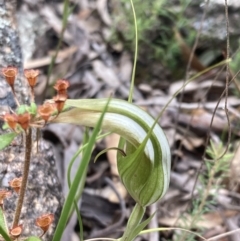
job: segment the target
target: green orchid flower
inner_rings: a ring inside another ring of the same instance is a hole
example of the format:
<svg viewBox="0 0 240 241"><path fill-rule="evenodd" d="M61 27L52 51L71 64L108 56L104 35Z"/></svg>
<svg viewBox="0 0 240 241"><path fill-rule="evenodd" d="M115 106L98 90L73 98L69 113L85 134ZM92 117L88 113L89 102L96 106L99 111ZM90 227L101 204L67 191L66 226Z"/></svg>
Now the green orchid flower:
<svg viewBox="0 0 240 241"><path fill-rule="evenodd" d="M111 99L103 119L102 129L119 134L123 138L118 147L124 150L125 155L118 154L117 161L118 169L121 180L130 194L137 203L143 207L150 205L160 199L166 192L169 186L170 174L171 157L169 145L165 135L161 128L150 115L135 105L123 100L115 99ZM96 125L103 110L107 103L108 99L82 99L78 100L67 100L65 104L65 110L54 119L52 122L69 123L93 127Z"/></svg>

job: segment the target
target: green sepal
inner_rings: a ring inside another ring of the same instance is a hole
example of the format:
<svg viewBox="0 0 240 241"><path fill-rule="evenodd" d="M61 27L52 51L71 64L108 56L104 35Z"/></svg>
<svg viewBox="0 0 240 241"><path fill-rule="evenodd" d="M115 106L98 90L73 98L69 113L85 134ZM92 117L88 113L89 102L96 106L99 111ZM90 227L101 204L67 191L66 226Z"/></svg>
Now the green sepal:
<svg viewBox="0 0 240 241"><path fill-rule="evenodd" d="M8 133L6 134L0 135L0 150L2 150L9 145L10 145L13 140L18 134L13 132L12 133Z"/></svg>
<svg viewBox="0 0 240 241"><path fill-rule="evenodd" d="M27 106L27 110L29 113L30 114L33 116L35 116L37 113L37 105L33 102L29 105L31 106Z"/></svg>
<svg viewBox="0 0 240 241"><path fill-rule="evenodd" d="M152 166L149 160L144 153L144 150L136 150L131 154L129 154L129 148L133 149L134 147L128 143L126 152L127 156L118 158L117 164L118 168L119 174L124 185L134 200L140 204L140 205L145 206L145 204L140 198L140 194L144 188L148 179L151 174L152 170Z"/></svg>
<svg viewBox="0 0 240 241"><path fill-rule="evenodd" d="M37 105L33 102L29 105L31 106L25 105L20 105L17 110L18 111L16 111L18 115L19 115L23 114L27 112L33 116L35 116L37 113Z"/></svg>
<svg viewBox="0 0 240 241"><path fill-rule="evenodd" d="M43 240L38 237L32 236L28 238L23 241L41 241Z"/></svg>
<svg viewBox="0 0 240 241"><path fill-rule="evenodd" d="M133 198L137 202L142 206L146 206L157 201L160 197L163 191L163 185L162 181L163 179L163 175L162 168L160 164L156 162L152 166L149 159L144 152L144 142L137 148L136 148L128 142L126 151L127 155L126 157L122 157L118 156L117 164L119 173L122 181L128 191Z"/></svg>
<svg viewBox="0 0 240 241"><path fill-rule="evenodd" d="M27 113L27 107L29 106L25 105L20 105L17 109L16 113L19 115L24 114L26 111Z"/></svg>

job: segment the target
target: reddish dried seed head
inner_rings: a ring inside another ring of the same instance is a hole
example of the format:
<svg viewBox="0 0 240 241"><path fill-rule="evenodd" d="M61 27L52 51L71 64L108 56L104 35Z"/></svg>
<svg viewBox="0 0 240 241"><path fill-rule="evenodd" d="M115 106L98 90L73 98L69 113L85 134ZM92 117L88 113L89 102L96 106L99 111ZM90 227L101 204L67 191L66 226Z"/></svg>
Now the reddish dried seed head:
<svg viewBox="0 0 240 241"><path fill-rule="evenodd" d="M23 230L23 225L22 224L17 226L16 226L9 230L10 235L14 237L15 238L19 237L21 234Z"/></svg>
<svg viewBox="0 0 240 241"><path fill-rule="evenodd" d="M67 98L67 90L69 86L69 82L65 80L58 80L54 86L54 87L57 91L57 96L58 94L59 98Z"/></svg>
<svg viewBox="0 0 240 241"><path fill-rule="evenodd" d="M2 69L2 73L4 76L9 85L13 88L15 79L18 72L17 68L13 67L7 67Z"/></svg>
<svg viewBox="0 0 240 241"><path fill-rule="evenodd" d="M22 182L22 177L18 178L15 178L9 182L10 187L13 188L16 193L19 194Z"/></svg>
<svg viewBox="0 0 240 241"><path fill-rule="evenodd" d="M10 128L14 130L17 124L17 116L15 114L11 114L7 113L8 114L5 114L3 118L6 123L7 123Z"/></svg>
<svg viewBox="0 0 240 241"><path fill-rule="evenodd" d="M24 70L24 74L26 78L27 79L30 86L32 89L36 84L37 78L40 72L38 71L40 70L32 70L34 69L26 70L28 69Z"/></svg>
<svg viewBox="0 0 240 241"><path fill-rule="evenodd" d="M45 232L49 229L49 227L52 223L54 220L54 215L52 214L45 214L36 219L36 225L39 227Z"/></svg>
<svg viewBox="0 0 240 241"><path fill-rule="evenodd" d="M58 92L65 91L66 91L70 84L68 84L70 83L66 80L59 79L61 80L57 80L56 84L54 86L54 90L55 88Z"/></svg>
<svg viewBox="0 0 240 241"><path fill-rule="evenodd" d="M57 107L58 112L61 112L64 106L64 104L67 98L67 89L69 86L69 82L66 80L57 80L56 85L55 83L54 87L57 91L58 92L57 97L56 95L53 99L55 103L56 109Z"/></svg>
<svg viewBox="0 0 240 241"><path fill-rule="evenodd" d="M43 105L38 107L38 112L39 114L42 118L44 120L47 122L49 118L54 112L56 109L54 105L50 103L47 103Z"/></svg>
<svg viewBox="0 0 240 241"><path fill-rule="evenodd" d="M18 123L24 130L28 130L27 129L29 126L31 117L29 113L26 112L26 113L18 115L17 117Z"/></svg>

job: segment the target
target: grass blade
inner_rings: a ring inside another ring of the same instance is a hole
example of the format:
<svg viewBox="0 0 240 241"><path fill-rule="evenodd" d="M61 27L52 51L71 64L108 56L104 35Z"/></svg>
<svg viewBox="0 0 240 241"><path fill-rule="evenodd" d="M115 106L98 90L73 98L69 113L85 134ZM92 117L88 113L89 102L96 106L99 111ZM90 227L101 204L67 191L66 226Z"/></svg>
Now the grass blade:
<svg viewBox="0 0 240 241"><path fill-rule="evenodd" d="M84 153L84 155L77 171L69 191L69 193L65 201L61 214L55 233L52 241L57 241L61 240L61 237L64 231L66 224L68 220L69 213L70 213L75 199L75 195L78 189L78 186L81 181L82 177L84 176L84 172L88 165L91 155L94 144L102 124L104 115L107 110L107 109L110 99L109 99L105 107L93 132L91 137L90 137L88 145Z"/></svg>

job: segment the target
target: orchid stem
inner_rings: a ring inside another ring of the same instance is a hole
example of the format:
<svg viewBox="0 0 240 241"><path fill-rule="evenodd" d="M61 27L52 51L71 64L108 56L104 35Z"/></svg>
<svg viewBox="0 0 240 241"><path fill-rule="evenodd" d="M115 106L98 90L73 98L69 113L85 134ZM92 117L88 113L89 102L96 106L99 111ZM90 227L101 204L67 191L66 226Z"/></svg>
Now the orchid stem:
<svg viewBox="0 0 240 241"><path fill-rule="evenodd" d="M136 234L135 236L133 233L135 229L140 223L142 219L145 212L146 208L137 203L136 204L133 210L132 211L128 221L126 229L122 237L121 239L120 237L120 241L131 241L135 238Z"/></svg>

